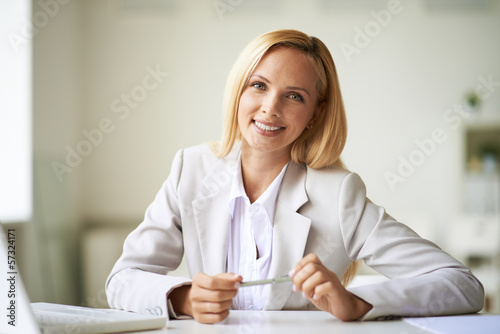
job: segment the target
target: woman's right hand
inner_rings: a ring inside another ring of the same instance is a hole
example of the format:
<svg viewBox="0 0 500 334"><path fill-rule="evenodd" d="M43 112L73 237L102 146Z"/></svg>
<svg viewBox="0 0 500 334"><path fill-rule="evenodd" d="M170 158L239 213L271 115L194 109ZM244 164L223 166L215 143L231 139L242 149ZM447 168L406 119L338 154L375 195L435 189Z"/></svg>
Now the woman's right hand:
<svg viewBox="0 0 500 334"><path fill-rule="evenodd" d="M192 315L199 323L216 323L225 319L229 314L229 309L232 304L232 300L236 295L242 280L241 276L230 273L224 273L213 276L209 276L203 273L199 273L194 276L189 296L191 304Z"/></svg>
<svg viewBox="0 0 500 334"><path fill-rule="evenodd" d="M193 278L192 284L186 292L185 297L188 305L184 303L182 312L191 316L200 323L205 323L209 324L219 322L225 319L229 314L229 309L232 304L232 300L236 295L242 280L241 276L230 273L222 273L214 276L210 276L203 273L198 273ZM171 292L174 294L175 290ZM188 288L185 286L182 288Z"/></svg>

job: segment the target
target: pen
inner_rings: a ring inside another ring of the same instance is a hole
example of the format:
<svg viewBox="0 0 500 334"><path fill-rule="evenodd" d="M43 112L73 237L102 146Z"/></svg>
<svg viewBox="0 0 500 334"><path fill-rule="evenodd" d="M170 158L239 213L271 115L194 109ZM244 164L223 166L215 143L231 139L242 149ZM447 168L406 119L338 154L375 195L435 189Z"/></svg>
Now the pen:
<svg viewBox="0 0 500 334"><path fill-rule="evenodd" d="M288 276L283 276L281 277L269 279L260 280L244 282L241 283L241 287L251 286L256 285L271 284L282 283L291 282L292 280L292 278Z"/></svg>

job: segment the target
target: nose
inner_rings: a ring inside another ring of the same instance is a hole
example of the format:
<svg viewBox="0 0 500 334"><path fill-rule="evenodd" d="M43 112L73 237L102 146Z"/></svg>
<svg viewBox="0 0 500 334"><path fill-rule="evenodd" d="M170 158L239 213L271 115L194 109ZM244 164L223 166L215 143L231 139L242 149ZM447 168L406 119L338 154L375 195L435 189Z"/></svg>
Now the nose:
<svg viewBox="0 0 500 334"><path fill-rule="evenodd" d="M265 97L262 102L261 111L267 115L269 117L279 117L281 113L281 100L279 95L274 93L268 93Z"/></svg>

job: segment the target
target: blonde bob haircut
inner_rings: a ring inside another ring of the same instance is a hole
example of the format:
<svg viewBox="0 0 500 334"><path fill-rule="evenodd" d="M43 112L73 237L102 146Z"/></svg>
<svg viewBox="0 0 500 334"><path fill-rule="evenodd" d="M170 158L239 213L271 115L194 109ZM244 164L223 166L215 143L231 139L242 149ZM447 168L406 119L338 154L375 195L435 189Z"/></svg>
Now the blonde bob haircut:
<svg viewBox="0 0 500 334"><path fill-rule="evenodd" d="M320 169L335 166L344 167L340 157L346 142L347 126L345 111L334 61L329 51L322 41L295 30L277 30L261 34L247 45L238 58L229 74L224 94L223 105L224 117L222 138L220 143L213 148L219 158L227 156L231 151L236 141L242 140L237 120L237 116L240 97L251 75L266 52L273 48L284 47L296 49L304 53L310 60L315 70L317 77L317 97L316 108L321 108L312 128L305 129L295 141L291 150L291 159L298 164L306 164L309 168ZM352 262L342 277L342 283L345 287L355 274L358 267L358 262Z"/></svg>
<svg viewBox="0 0 500 334"><path fill-rule="evenodd" d="M309 168L318 169L333 166L344 167L339 157L346 143L347 129L346 117L335 65L331 55L324 43L317 38L309 36L299 31L293 30L276 30L260 35L247 45L235 63L229 75L224 93L223 106L224 117L222 139L216 150L217 157L224 157L229 154L237 140L242 140L237 120L237 116L240 97L249 79L259 62L267 51L280 46L296 49L304 53L311 61L317 75L317 97L316 108L320 108L319 114L312 127L303 131L293 144L291 152L291 159L298 164L306 164Z"/></svg>

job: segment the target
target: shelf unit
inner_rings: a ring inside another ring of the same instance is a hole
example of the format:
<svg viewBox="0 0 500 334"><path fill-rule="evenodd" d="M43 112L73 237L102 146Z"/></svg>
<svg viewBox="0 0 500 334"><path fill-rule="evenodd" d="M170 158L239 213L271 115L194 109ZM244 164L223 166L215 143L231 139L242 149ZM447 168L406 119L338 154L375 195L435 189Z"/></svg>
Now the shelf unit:
<svg viewBox="0 0 500 334"><path fill-rule="evenodd" d="M447 237L450 252L467 265L483 284L485 288L486 298L484 311L500 313L500 121L493 122L477 122L464 126L462 139L463 157L460 166L462 174L462 197L463 201L462 212L453 222Z"/></svg>

